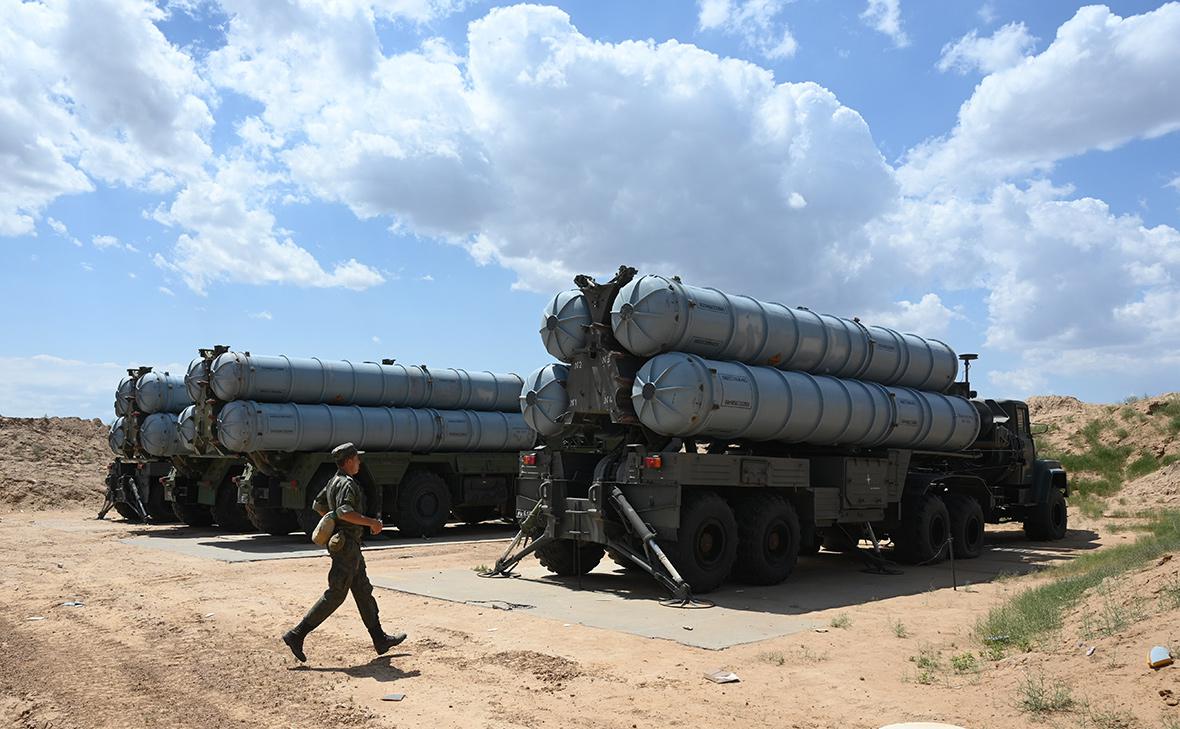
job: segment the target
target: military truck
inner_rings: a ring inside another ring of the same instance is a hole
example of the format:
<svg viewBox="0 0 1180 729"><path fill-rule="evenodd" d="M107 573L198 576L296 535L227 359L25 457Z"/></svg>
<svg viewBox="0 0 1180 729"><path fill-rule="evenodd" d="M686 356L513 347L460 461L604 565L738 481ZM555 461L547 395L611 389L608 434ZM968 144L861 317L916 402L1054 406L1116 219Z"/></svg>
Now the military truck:
<svg viewBox="0 0 1180 729"><path fill-rule="evenodd" d="M162 479L168 475L172 465L166 459L158 458L144 452L140 446L140 431L143 421L159 409L174 407L168 396L169 374L154 372L152 367L145 366L129 369L126 377L122 378L116 389L114 409L116 417L112 424L108 437L108 444L115 458L109 465L105 480L106 501L98 516L102 519L112 507L126 519L137 522L150 521L160 523L173 521L177 518L166 498Z"/></svg>
<svg viewBox="0 0 1180 729"><path fill-rule="evenodd" d="M517 410L521 381L518 376L399 365L393 361L355 363L254 355L219 346L201 350L185 378L195 404L189 421L182 418L181 434L194 453L241 457L246 465L237 482L236 498L258 530L278 535L300 530L310 533L320 518L311 508L312 501L336 471L329 448L349 440L366 452L358 479L366 490L369 513L395 525L403 535L435 536L452 518L471 523L513 516L518 451L533 444L536 438Z"/></svg>
<svg viewBox="0 0 1180 729"><path fill-rule="evenodd" d="M579 275L574 290L558 294L543 314L541 332L548 350L565 363L543 367L527 379L521 401L526 421L543 435L540 446L521 452L516 511L522 530L492 572L504 573L532 552L551 573L571 575L589 572L606 554L624 566L644 570L681 599L715 589L731 578L753 584L775 584L790 576L798 558L828 548L850 550L863 538L878 546L891 539L893 560L916 563L979 557L984 547L984 523L1021 521L1029 538L1050 541L1066 534L1069 484L1060 463L1037 457L1024 402L978 399L969 382L970 355L964 355L963 380L956 381L959 360L948 346L936 340L697 287L623 268L606 284Z"/></svg>

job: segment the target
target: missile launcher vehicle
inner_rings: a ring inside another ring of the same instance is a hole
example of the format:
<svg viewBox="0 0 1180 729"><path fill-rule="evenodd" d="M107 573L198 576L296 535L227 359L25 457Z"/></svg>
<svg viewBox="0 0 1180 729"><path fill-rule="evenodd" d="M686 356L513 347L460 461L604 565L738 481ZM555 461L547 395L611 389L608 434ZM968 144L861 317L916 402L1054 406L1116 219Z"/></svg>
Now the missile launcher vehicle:
<svg viewBox="0 0 1180 729"><path fill-rule="evenodd" d="M516 514L523 527L492 573L505 573L531 552L552 572L563 575L585 574L605 556L648 573L680 599L715 589L731 578L753 584L775 584L789 577L799 557L826 548L853 550L883 568L882 540L892 540L892 559L913 564L978 557L984 548L984 524L1019 520L1032 540L1060 539L1066 532L1069 483L1060 463L1037 457L1024 402L978 399L968 379L971 355L957 356L944 342L691 285L622 267L612 280L601 285L587 275L575 278L577 289L557 294L542 316L541 337L557 363L543 367L527 378L520 402L525 421L542 436L539 446L521 452ZM872 553L856 547L863 538L873 542Z"/></svg>
<svg viewBox="0 0 1180 729"><path fill-rule="evenodd" d="M520 376L400 365L392 360L359 363L254 355L220 346L201 350L185 379L194 406L177 420L180 446L202 455L241 456L247 464L238 478L236 497L257 529L274 534L313 530L320 517L311 508L311 502L337 470L329 451L341 442L352 442L366 452L358 479L366 490L368 511L408 535L432 536L453 518L472 523L495 518L510 518L514 514L518 452L535 444L535 435L519 412Z"/></svg>

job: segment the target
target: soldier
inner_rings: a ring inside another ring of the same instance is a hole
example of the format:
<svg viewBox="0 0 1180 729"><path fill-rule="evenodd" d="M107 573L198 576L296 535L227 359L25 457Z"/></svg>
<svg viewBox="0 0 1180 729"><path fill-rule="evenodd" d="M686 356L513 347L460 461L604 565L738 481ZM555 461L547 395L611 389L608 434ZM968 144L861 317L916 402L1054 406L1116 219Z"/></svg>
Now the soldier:
<svg viewBox="0 0 1180 729"><path fill-rule="evenodd" d="M333 449L332 454L339 470L316 498L312 506L321 516L333 510L336 520L336 529L327 547L332 561L328 576L328 588L297 626L281 636L299 662L306 661L303 646L304 639L342 604L351 591L362 619L372 638L374 647L380 656L406 639L405 633L386 634L380 625L378 607L372 593L373 588L367 576L365 562L361 552L361 543L366 527L375 536L383 530L382 521L364 515L364 491L353 477L360 471L360 451L351 443L345 443Z"/></svg>

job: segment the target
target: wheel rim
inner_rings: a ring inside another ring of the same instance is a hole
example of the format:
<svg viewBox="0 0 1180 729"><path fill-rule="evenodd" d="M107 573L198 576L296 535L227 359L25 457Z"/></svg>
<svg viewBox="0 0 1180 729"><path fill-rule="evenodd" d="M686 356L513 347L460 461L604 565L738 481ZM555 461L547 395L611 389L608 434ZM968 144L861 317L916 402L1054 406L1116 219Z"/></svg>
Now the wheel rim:
<svg viewBox="0 0 1180 729"><path fill-rule="evenodd" d="M946 520L940 515L931 520L929 531L930 543L937 550L940 546L946 542L948 533Z"/></svg>
<svg viewBox="0 0 1180 729"><path fill-rule="evenodd" d="M765 533L764 546L764 552L769 562L781 562L790 555L791 535L785 520L778 519L769 525Z"/></svg>
<svg viewBox="0 0 1180 729"><path fill-rule="evenodd" d="M421 516L429 518L435 516L439 508L439 501L437 495L433 493L427 492L421 495L417 501L418 511Z"/></svg>
<svg viewBox="0 0 1180 729"><path fill-rule="evenodd" d="M710 519L701 525L694 541L694 552L697 563L706 568L712 567L720 561L725 552L726 538L724 526L717 519Z"/></svg>

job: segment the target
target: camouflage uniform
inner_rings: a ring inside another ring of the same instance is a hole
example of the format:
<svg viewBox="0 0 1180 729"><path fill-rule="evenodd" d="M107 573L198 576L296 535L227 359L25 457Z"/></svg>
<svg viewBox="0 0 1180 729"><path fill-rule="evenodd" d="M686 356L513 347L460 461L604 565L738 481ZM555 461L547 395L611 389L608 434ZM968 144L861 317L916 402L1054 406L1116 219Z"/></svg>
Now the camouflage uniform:
<svg viewBox="0 0 1180 729"><path fill-rule="evenodd" d="M378 607L372 593L373 589L367 574L361 544L366 531L365 527L340 520L339 515L352 511L364 514L364 492L354 478L338 470L335 475L315 499L314 508L335 513L337 518L335 533L329 551L332 561L328 576L328 588L293 631L302 637L316 628L340 606L351 591L364 624L376 643L385 637L379 620Z"/></svg>

